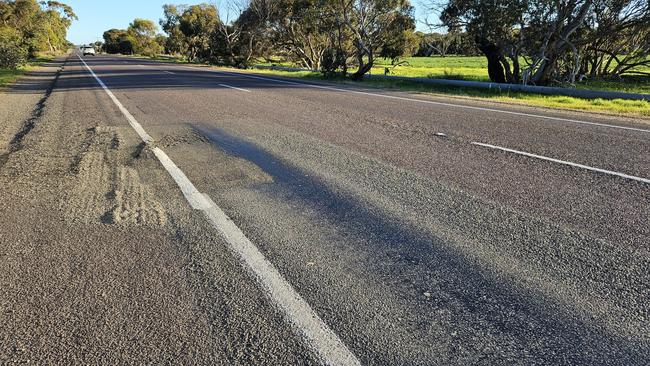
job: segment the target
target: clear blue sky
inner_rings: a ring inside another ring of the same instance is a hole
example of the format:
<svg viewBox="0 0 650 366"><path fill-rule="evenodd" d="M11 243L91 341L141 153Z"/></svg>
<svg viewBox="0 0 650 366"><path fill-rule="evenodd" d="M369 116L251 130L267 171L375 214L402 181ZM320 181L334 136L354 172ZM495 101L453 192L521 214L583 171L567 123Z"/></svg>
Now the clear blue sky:
<svg viewBox="0 0 650 366"><path fill-rule="evenodd" d="M73 8L80 20L73 22L68 33L68 40L75 44L86 44L101 40L103 32L112 28L125 29L133 19L138 18L150 19L157 23L162 16L162 5L168 3L186 4L190 5L209 2L205 0L201 1L179 0L181 1L165 0L114 0L110 1L100 0L61 0ZM412 1L416 6L416 15L421 18L418 13L418 1ZM418 29L423 28L419 24Z"/></svg>
<svg viewBox="0 0 650 366"><path fill-rule="evenodd" d="M79 19L72 24L68 33L68 40L75 44L86 44L102 39L103 32L109 29L114 28L125 29L134 18L143 18L152 20L157 24L163 13L162 8L163 4L172 3L181 3L191 5L206 2L205 0L201 1L194 1L186 0L182 1L138 0L61 0L73 8Z"/></svg>

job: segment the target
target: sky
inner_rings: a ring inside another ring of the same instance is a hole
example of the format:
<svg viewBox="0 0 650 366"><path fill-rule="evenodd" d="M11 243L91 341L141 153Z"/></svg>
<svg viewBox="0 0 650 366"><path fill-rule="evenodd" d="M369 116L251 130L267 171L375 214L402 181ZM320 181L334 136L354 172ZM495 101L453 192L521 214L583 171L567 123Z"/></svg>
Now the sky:
<svg viewBox="0 0 650 366"><path fill-rule="evenodd" d="M113 28L126 29L131 21L136 18L141 18L153 20L157 24L163 13L162 8L163 4L170 3L179 3L191 5L207 2L206 0L201 1L179 0L181 1L165 0L114 0L110 1L106 0L63 0L63 2L71 6L80 20L73 22L68 33L68 40L75 44L86 44L101 40L104 31ZM416 18L422 19L423 18L418 10L424 8L418 5L417 1L412 1L416 6ZM418 29L422 29L422 25L418 25Z"/></svg>

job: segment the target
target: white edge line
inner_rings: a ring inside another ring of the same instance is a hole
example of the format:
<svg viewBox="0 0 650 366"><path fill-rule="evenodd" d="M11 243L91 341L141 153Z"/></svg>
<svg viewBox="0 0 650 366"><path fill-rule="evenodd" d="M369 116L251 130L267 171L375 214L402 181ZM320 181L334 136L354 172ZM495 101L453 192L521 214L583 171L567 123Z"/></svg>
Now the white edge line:
<svg viewBox="0 0 650 366"><path fill-rule="evenodd" d="M225 84L217 84L220 86L236 90L246 92L250 92L248 93L252 92L249 90L236 87Z"/></svg>
<svg viewBox="0 0 650 366"><path fill-rule="evenodd" d="M367 92L356 90L339 88L302 82L294 82L278 79L252 75L239 72L231 72L211 69L207 69L212 72L233 75L237 75L243 77L293 85L300 85L315 88L373 96L391 99L400 100L451 107L458 108L494 112L515 115L566 122L618 129L634 131L646 133L650 133L650 129L614 125L603 123L593 122L542 115L489 108L464 105L426 100L417 99L384 94ZM185 66L183 67L194 70L206 70L193 67Z"/></svg>
<svg viewBox="0 0 650 366"><path fill-rule="evenodd" d="M561 164L579 168L614 176L646 183L650 184L650 179L630 175L618 172L603 169L580 164L535 154L517 150L489 144L477 142L471 142L471 144L492 149L500 150L529 157L548 161Z"/></svg>
<svg viewBox="0 0 650 366"><path fill-rule="evenodd" d="M107 87L103 82L79 55L77 56L86 68L108 95L117 106L127 119L132 127L137 133L144 142L148 144L154 140L142 127L137 121L115 96Z"/></svg>
<svg viewBox="0 0 650 366"><path fill-rule="evenodd" d="M227 215L206 194L201 194L187 177L166 154L161 148L153 147L152 151L177 184L190 204L194 209L202 211L214 228L218 230L227 243L230 250L240 258L242 262L258 281L269 297L285 314L288 319L303 335L307 343L322 359L326 363L332 365L360 365L360 362L341 340L323 321L310 306L282 276L276 268L264 256ZM86 68L122 112L144 142L150 144L153 140L86 63L79 57Z"/></svg>

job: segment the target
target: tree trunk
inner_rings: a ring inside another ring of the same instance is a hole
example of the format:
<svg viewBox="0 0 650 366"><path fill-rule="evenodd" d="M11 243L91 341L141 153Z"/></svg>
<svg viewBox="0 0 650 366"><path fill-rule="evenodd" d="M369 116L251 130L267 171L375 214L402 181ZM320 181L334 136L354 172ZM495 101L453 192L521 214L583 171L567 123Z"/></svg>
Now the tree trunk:
<svg viewBox="0 0 650 366"><path fill-rule="evenodd" d="M506 83L505 71L501 62L502 60L502 54L501 49L497 45L491 44L480 44L478 47L483 53L487 59L488 63L488 74L491 81L497 83Z"/></svg>
<svg viewBox="0 0 650 366"><path fill-rule="evenodd" d="M372 55L369 55L369 61L366 63L363 62L363 55L358 56L359 63L359 67L357 71L355 72L350 76L352 80L358 81L362 80L365 74L370 71L372 67L374 62L372 58Z"/></svg>

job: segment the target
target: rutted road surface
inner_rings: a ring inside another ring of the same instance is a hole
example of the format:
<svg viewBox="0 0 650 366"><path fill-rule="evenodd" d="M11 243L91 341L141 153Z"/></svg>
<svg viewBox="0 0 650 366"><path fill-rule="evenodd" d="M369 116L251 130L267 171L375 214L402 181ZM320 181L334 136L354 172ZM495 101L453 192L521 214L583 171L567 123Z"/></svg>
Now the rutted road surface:
<svg viewBox="0 0 650 366"><path fill-rule="evenodd" d="M586 114L573 114L318 84L308 85L274 78L108 56L81 59L74 55L34 73L0 95L0 363L18 362L100 364L124 363L237 364L388 364L441 365L494 364L645 365L650 361L650 124Z"/></svg>

